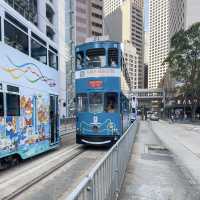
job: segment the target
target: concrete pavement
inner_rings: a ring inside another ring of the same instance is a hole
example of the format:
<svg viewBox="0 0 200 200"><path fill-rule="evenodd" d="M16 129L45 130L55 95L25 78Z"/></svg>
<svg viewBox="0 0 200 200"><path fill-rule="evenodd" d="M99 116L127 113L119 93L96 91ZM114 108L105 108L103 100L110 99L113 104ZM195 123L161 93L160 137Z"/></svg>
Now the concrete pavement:
<svg viewBox="0 0 200 200"><path fill-rule="evenodd" d="M159 139L155 135L151 130L151 125L147 122L142 121L137 135L136 140L130 162L129 162L124 184L122 188L121 193L119 199L122 200L200 200L193 187L194 186L190 184L183 174L174 161L173 156L163 145Z"/></svg>
<svg viewBox="0 0 200 200"><path fill-rule="evenodd" d="M200 190L200 130L200 126L196 125L186 124L177 124L179 123L169 124L170 123L163 121L159 121L161 122L150 122L151 124L152 129L154 132L159 138L175 156L177 162L180 167L184 172L189 181L199 190ZM200 195L199 198L200 200Z"/></svg>

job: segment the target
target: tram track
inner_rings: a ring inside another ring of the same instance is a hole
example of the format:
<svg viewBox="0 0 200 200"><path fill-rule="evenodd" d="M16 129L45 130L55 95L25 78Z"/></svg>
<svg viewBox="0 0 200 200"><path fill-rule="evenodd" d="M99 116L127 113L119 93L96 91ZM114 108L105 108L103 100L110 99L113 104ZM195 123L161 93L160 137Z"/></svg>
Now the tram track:
<svg viewBox="0 0 200 200"><path fill-rule="evenodd" d="M3 195L2 193L3 187L0 186L0 191L1 195L0 200L10 200L15 198L20 195L27 190L39 182L46 178L50 175L58 170L65 165L69 163L77 157L86 151L83 147L82 149L82 145L75 145L75 147L71 149L70 149L68 153L70 154L67 158L63 159L62 160L46 170L46 171L44 170L43 172L36 176L31 178L30 180L26 181L22 184L17 187L10 189L6 193L5 191ZM27 177L26 175L22 174L22 175L17 178L19 179L17 179L12 182L13 181L8 181L7 184L5 184L4 188L6 188L10 186L15 185L15 183L18 183L24 180L22 179L21 181L21 176L23 176ZM47 164L48 166L48 163Z"/></svg>

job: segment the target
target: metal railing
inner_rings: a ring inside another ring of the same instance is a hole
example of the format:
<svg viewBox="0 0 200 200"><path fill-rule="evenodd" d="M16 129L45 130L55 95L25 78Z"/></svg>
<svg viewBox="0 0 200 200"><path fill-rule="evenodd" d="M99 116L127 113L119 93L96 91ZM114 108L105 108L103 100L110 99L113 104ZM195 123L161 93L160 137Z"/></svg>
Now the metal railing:
<svg viewBox="0 0 200 200"><path fill-rule="evenodd" d="M111 200L118 199L121 187L123 183L128 163L130 157L135 136L137 131L138 125L138 121L135 121L134 123L126 132L120 139L109 151L91 172L88 176L83 179L83 180L78 186L65 200Z"/></svg>

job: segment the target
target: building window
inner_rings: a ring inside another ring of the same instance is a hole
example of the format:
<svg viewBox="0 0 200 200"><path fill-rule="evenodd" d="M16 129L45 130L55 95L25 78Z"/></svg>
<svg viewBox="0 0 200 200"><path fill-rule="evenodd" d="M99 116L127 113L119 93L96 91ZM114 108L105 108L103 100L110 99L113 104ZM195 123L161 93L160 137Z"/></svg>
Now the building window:
<svg viewBox="0 0 200 200"><path fill-rule="evenodd" d="M47 37L51 39L52 40L54 40L54 37L55 33L53 29L51 27L47 26L46 27L46 33Z"/></svg>
<svg viewBox="0 0 200 200"><path fill-rule="evenodd" d="M20 97L19 95L7 93L6 96L7 113L7 116L20 116Z"/></svg>
<svg viewBox="0 0 200 200"><path fill-rule="evenodd" d="M47 48L32 38L31 39L31 57L43 63L43 64L47 64Z"/></svg>
<svg viewBox="0 0 200 200"><path fill-rule="evenodd" d="M47 4L46 5L46 17L51 24L53 24L54 16L54 12L52 8Z"/></svg>
<svg viewBox="0 0 200 200"><path fill-rule="evenodd" d="M33 23L37 26L37 0L30 0L26 1L22 0L3 0L6 2L12 7L25 18Z"/></svg>
<svg viewBox="0 0 200 200"><path fill-rule="evenodd" d="M57 52L54 48L50 47L49 46L50 49L48 53L49 59L49 66L57 70L58 70L58 59Z"/></svg>
<svg viewBox="0 0 200 200"><path fill-rule="evenodd" d="M6 19L4 22L4 29L5 43L15 48L28 55L29 54L28 41L28 35L14 25L9 22Z"/></svg>

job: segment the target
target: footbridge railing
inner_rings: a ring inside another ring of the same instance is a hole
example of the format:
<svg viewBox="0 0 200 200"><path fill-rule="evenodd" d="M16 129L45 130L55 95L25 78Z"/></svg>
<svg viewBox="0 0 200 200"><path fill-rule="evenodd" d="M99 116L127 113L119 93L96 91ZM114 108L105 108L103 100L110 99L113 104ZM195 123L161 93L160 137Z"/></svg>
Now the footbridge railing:
<svg viewBox="0 0 200 200"><path fill-rule="evenodd" d="M111 200L118 199L121 187L123 183L128 163L132 150L133 145L139 122L135 121L131 126L120 139L106 154L97 165L90 173L87 177L85 177L75 190L65 199L67 200Z"/></svg>

